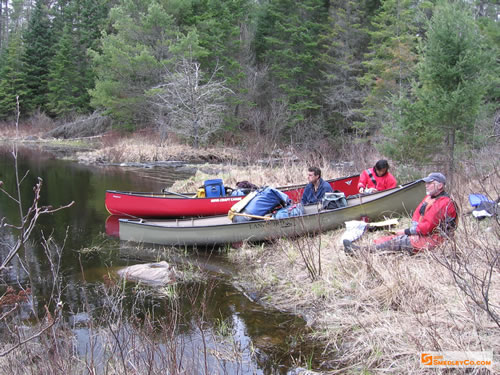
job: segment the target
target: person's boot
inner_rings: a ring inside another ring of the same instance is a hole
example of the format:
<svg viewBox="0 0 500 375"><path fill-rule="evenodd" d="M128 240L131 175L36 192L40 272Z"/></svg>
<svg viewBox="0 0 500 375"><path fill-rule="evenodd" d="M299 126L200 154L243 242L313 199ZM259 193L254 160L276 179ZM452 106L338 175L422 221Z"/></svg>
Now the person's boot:
<svg viewBox="0 0 500 375"><path fill-rule="evenodd" d="M345 239L344 241L343 239L344 250L346 254L351 256L354 254L354 250L359 250L359 246L353 244L352 241Z"/></svg>

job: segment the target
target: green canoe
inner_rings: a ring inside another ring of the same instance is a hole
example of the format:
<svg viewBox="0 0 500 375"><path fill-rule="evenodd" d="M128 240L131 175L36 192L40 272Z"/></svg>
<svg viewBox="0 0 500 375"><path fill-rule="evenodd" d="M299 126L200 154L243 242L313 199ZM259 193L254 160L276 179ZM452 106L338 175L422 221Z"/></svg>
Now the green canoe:
<svg viewBox="0 0 500 375"><path fill-rule="evenodd" d="M232 223L226 215L200 218L159 220L151 219L119 219L119 236L121 240L176 246L209 245L247 241L257 242L279 238L318 233L342 227L347 220L358 220L362 217L367 217L372 221L404 215L411 215L413 211L425 196L425 185L422 179L399 187L369 195L357 196L347 199L348 206L331 210L321 210L319 205L305 206L305 215L283 219L256 220L240 223Z"/></svg>

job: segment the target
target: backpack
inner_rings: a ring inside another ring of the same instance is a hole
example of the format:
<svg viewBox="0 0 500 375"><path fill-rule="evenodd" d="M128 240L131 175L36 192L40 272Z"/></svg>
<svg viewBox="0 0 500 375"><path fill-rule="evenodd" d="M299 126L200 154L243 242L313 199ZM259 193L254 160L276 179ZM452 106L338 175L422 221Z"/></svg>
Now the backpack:
<svg viewBox="0 0 500 375"><path fill-rule="evenodd" d="M322 209L324 210L328 210L340 208L348 206L347 205L347 201L344 193L339 191L337 191L333 192L325 193L325 195L322 199Z"/></svg>
<svg viewBox="0 0 500 375"><path fill-rule="evenodd" d="M241 181L236 183L236 187L239 189L249 189L250 191L257 190L259 187L256 185L250 182L245 180L246 181Z"/></svg>
<svg viewBox="0 0 500 375"><path fill-rule="evenodd" d="M205 195L207 198L218 197L222 197L226 195L225 189L224 187L223 180L221 179L210 179L212 180L208 180L204 181L204 185Z"/></svg>

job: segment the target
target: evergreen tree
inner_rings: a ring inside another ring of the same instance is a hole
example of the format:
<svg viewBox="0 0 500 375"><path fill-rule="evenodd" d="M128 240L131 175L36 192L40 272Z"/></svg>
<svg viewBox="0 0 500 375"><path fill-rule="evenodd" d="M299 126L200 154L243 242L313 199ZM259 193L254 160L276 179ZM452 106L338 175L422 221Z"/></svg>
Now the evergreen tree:
<svg viewBox="0 0 500 375"><path fill-rule="evenodd" d="M370 51L366 54L364 64L367 70L365 74L360 81L368 90L368 94L364 100L364 105L360 112L363 116L363 120L358 122L360 129L367 131L372 131L378 129L388 120L386 108L391 106L393 96L398 96L408 90L411 80L415 78L414 72L417 61L419 38L425 34L425 21L432 11L433 7L432 1L412 0L384 0L372 20L372 26L369 32L371 39Z"/></svg>
<svg viewBox="0 0 500 375"><path fill-rule="evenodd" d="M45 111L47 108L48 81L49 69L49 65L54 53L52 33L52 26L49 17L49 11L45 0L37 0L27 29L24 36L24 47L23 64L25 75L25 83L28 91L25 103L29 112L38 109Z"/></svg>
<svg viewBox="0 0 500 375"><path fill-rule="evenodd" d="M27 98L27 94L22 66L22 57L23 53L21 36L19 32L16 34L11 34L8 47L4 57L4 62L0 71L0 119L6 119L15 116L16 112L16 96L19 96L20 108L22 114L25 110L25 103Z"/></svg>
<svg viewBox="0 0 500 375"><path fill-rule="evenodd" d="M250 0L207 0L194 2L188 13L190 17L178 18L178 25L185 34L191 30L195 29L198 36L199 46L208 51L207 55L198 59L204 72L216 71L219 79L223 80L233 89L234 94L227 97L230 106L236 110L226 112L226 120L231 121L228 114L234 113L237 118L239 115L238 110L241 104L248 105L243 97L245 89L243 85L245 74L244 66L250 62L249 56L244 52L248 29L251 25L252 17L256 3Z"/></svg>
<svg viewBox="0 0 500 375"><path fill-rule="evenodd" d="M252 5L251 1L247 0L234 0L230 1L226 0L207 0L194 3L191 12L192 16L185 20L185 24L179 24L181 30L187 31L195 27L199 40L199 45L203 48L208 51L208 55L200 61L207 71L212 71L216 66L221 67L220 72L229 83L236 84L241 77L241 27L249 22L249 16Z"/></svg>
<svg viewBox="0 0 500 375"><path fill-rule="evenodd" d="M90 108L90 99L89 90L94 87L94 77L90 59L87 53L88 48L98 48L100 35L107 13L107 7L104 1L72 0L60 0L52 10L55 15L53 23L54 34L57 35L58 41L55 47L55 55L50 64L49 83L48 107L53 115L64 115L74 112L86 113Z"/></svg>
<svg viewBox="0 0 500 375"><path fill-rule="evenodd" d="M94 107L106 109L117 125L127 128L133 128L147 124L150 120L150 114L148 108L145 91L160 83L164 66L168 64L170 42L175 39L175 26L172 18L160 4L154 0L138 2L124 1L110 11L110 19L114 33L105 33L102 39L102 46L97 50L92 50L91 55L95 66L96 78L95 88L90 91L91 103Z"/></svg>
<svg viewBox="0 0 500 375"><path fill-rule="evenodd" d="M258 21L255 43L255 47L257 62L262 65L269 65L270 79L275 89L282 97L294 114L295 122L299 122L305 118L318 112L322 104L320 93L323 85L323 78L322 74L325 70L325 63L324 58L325 46L321 43L328 21L328 3L320 0L307 0L299 2L288 0L276 0L268 3Z"/></svg>
<svg viewBox="0 0 500 375"><path fill-rule="evenodd" d="M325 58L328 64L325 74L327 85L324 89L324 94L328 117L328 133L333 134L344 128L350 128L356 120L360 120L360 116L356 109L360 108L364 95L364 91L357 81L363 74L362 58L369 39L365 27L365 7L364 2L337 0L331 2L330 15L330 25L329 30L325 37L325 44L328 48Z"/></svg>
<svg viewBox="0 0 500 375"><path fill-rule="evenodd" d="M48 87L49 89L47 106L51 113L58 116L65 115L85 109L89 100L87 94L85 84L85 76L81 74L79 67L82 56L71 31L71 27L66 25L57 45L56 46L56 53L53 59L51 60Z"/></svg>
<svg viewBox="0 0 500 375"><path fill-rule="evenodd" d="M456 144L470 141L473 136L473 128L488 85L485 79L494 62L484 45L482 37L471 13L463 2L448 3L443 1L436 8L428 27L427 38L424 43L422 59L418 66L418 80L413 87L410 99L403 97L397 102L397 109L393 112L396 122L386 125L385 132L390 138L390 142L386 144L386 149L392 156L406 161L410 157L418 161L430 160L436 157L445 157L439 160L447 166L449 175L453 172Z"/></svg>

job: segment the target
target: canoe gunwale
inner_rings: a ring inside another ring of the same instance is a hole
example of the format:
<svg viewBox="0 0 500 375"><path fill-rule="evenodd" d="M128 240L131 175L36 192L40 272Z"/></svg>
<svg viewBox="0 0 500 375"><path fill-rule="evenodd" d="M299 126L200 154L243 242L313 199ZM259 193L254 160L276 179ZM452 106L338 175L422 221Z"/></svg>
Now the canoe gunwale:
<svg viewBox="0 0 500 375"><path fill-rule="evenodd" d="M228 195L220 197L207 197L201 198L195 197L196 193L140 192L136 192L113 190L107 190L105 193L105 206L107 210L111 215L115 215L134 218L162 218L201 217L225 214L236 203L245 197ZM352 175L354 176L343 177L335 179L327 180L332 188L340 190L349 195L357 193L357 184L359 179L359 175ZM294 202L299 202L306 184L299 185L291 185L278 188L290 197Z"/></svg>
<svg viewBox="0 0 500 375"><path fill-rule="evenodd" d="M185 243L189 245L202 245L233 242L225 239L227 237L235 236L232 232L248 232L248 236L239 240L250 240L254 237L258 237L264 235L259 231L282 230L288 233L293 230L289 227L304 226L298 229L298 235L310 232L316 232L334 229L339 226L338 218L363 215L367 205L370 216L381 216L384 212L401 215L409 211L406 207L406 201L411 200L409 210L414 210L419 201L424 197L409 197L408 194L414 190L422 189L422 180L417 180L393 189L369 195L349 198L350 202L359 200L359 202L345 207L328 210L321 210L296 217L267 220L258 219L245 222L234 223L230 222L226 215L221 215L201 218L181 219L168 219L164 220L154 219L119 219L120 236L127 237L125 230L138 232L137 236L141 236L140 232L150 231L155 232L153 237L162 237L163 244L176 245L185 245L181 243L176 243L175 238L186 237L191 233L201 239L195 243ZM199 232L216 232L227 235L219 241L203 238L201 234L195 234ZM377 210L377 214L372 214L377 205L383 205L393 197L402 194L400 203L385 204L389 208L385 212L383 207ZM283 237L277 234L270 233L275 237ZM178 240L178 242L187 241L197 241L189 239L190 240ZM316 228L314 217L318 217ZM222 219L225 223L216 223ZM322 222L326 222L323 228ZM250 234L253 230L256 234ZM286 233L282 236L291 235ZM145 240L141 242L151 242Z"/></svg>
<svg viewBox="0 0 500 375"><path fill-rule="evenodd" d="M125 195L130 196L139 196L142 198L173 199L204 200L210 200L216 198L221 198L232 197L229 195L218 197L204 197L200 198L195 196L197 192L178 193L174 194L165 192L138 192L132 191L110 190L106 190L106 193L115 194ZM300 189L305 188L306 184L294 184L296 185L291 185L276 187L276 189L283 191L287 191ZM331 183L338 181L346 180L355 178L360 176L358 175L352 175L333 179L325 180L326 182ZM186 195L184 197L180 195Z"/></svg>

